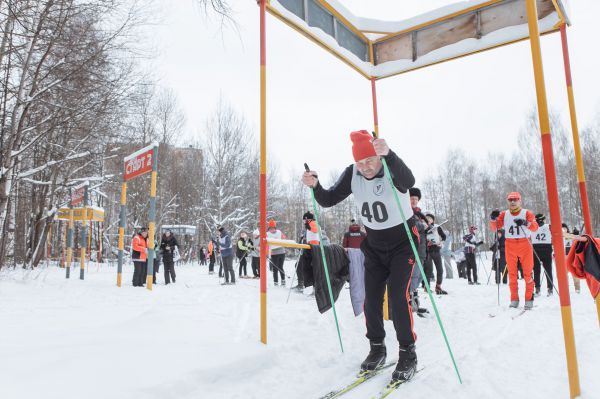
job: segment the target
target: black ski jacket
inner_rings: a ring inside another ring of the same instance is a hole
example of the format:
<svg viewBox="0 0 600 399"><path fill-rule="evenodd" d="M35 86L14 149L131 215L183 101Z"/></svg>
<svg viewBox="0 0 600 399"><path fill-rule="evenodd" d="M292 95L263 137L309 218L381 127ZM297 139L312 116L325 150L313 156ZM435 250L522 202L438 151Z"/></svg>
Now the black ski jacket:
<svg viewBox="0 0 600 399"><path fill-rule="evenodd" d="M324 313L332 307L329 295L322 258L319 245L311 245L311 251L306 250L306 255L300 258L298 267L302 267L304 274L304 283L306 287L314 286L315 297L319 312ZM324 246L332 292L334 301L336 301L344 285L349 279L349 260L343 247L336 244Z"/></svg>

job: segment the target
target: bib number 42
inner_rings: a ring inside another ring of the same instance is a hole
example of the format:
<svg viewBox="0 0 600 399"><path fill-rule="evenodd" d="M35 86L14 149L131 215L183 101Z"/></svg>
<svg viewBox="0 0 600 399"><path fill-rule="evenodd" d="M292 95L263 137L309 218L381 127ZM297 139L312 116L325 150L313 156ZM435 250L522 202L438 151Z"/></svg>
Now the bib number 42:
<svg viewBox="0 0 600 399"><path fill-rule="evenodd" d="M382 223L388 220L388 213L384 203L378 201L374 201L371 206L368 202L363 202L361 209L361 216L365 218L370 223L372 223L374 218L375 222Z"/></svg>

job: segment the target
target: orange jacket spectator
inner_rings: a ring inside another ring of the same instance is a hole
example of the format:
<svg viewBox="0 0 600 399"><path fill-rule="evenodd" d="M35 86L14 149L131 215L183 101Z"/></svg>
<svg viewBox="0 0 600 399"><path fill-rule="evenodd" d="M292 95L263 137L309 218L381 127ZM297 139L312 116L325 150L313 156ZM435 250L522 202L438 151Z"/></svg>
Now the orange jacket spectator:
<svg viewBox="0 0 600 399"><path fill-rule="evenodd" d="M135 234L137 235L133 238L132 245L132 260L137 261L147 261L147 242L145 238L140 234Z"/></svg>

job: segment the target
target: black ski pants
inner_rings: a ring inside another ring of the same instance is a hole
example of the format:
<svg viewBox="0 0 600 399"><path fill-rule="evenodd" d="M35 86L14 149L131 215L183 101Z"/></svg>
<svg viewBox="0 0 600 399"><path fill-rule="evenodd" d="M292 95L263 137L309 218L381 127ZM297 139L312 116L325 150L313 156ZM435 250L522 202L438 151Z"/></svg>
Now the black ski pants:
<svg viewBox="0 0 600 399"><path fill-rule="evenodd" d="M285 284L285 274L284 269L285 253L281 254L279 254L271 255L271 260L273 268L272 267L273 273L273 278L275 283L278 283L278 276L280 275L281 276L282 284Z"/></svg>
<svg viewBox="0 0 600 399"><path fill-rule="evenodd" d="M252 257L252 261L251 266L252 266L252 270L254 277L260 277L260 257Z"/></svg>
<svg viewBox="0 0 600 399"><path fill-rule="evenodd" d="M214 254L209 257L209 272L214 272L215 258Z"/></svg>
<svg viewBox="0 0 600 399"><path fill-rule="evenodd" d="M475 253L466 253L465 255L466 259L467 267L466 273L467 271L467 278L469 282L473 282L476 283L478 282L477 271L477 266L476 262ZM473 275L473 280L471 276L471 275Z"/></svg>
<svg viewBox="0 0 600 399"><path fill-rule="evenodd" d="M144 267L146 265L146 261L134 261L134 268L133 279L132 283L134 287L143 286L145 280Z"/></svg>
<svg viewBox="0 0 600 399"><path fill-rule="evenodd" d="M466 278L466 260L462 260L464 261L457 262L457 266L459 278Z"/></svg>
<svg viewBox="0 0 600 399"><path fill-rule="evenodd" d="M222 257L222 263L224 270L225 277L225 281L228 282L235 283L235 273L233 269L233 255L229 256Z"/></svg>
<svg viewBox="0 0 600 399"><path fill-rule="evenodd" d="M167 260L163 260L164 265L164 269L165 285L170 283L171 281L170 280L172 279L173 284L176 280L176 276L174 267L174 263L171 259L170 261Z"/></svg>
<svg viewBox="0 0 600 399"><path fill-rule="evenodd" d="M436 273L436 285L441 286L443 279L443 265L441 256L439 248L435 248L431 247L431 249L428 249L427 258L425 264L425 271L429 282L433 281L433 266L435 263Z"/></svg>
<svg viewBox="0 0 600 399"><path fill-rule="evenodd" d="M238 274L241 278L242 274L242 270L244 276L247 276L247 255L243 255L239 260L239 267Z"/></svg>
<svg viewBox="0 0 600 399"><path fill-rule="evenodd" d="M546 278L548 291L553 289L552 257L552 244L533 244L534 254L534 280L535 288L539 289L541 285L541 268L542 264L547 275Z"/></svg>
<svg viewBox="0 0 600 399"><path fill-rule="evenodd" d="M160 261L158 258L155 258L153 262L154 262L153 273L153 284L156 284L156 275L159 271Z"/></svg>
<svg viewBox="0 0 600 399"><path fill-rule="evenodd" d="M500 252L501 254L499 258L495 260L496 264L495 279L496 284L499 284L501 278L503 284L507 284L508 277L508 273L506 271L505 273L506 265L506 259L504 254L504 250L503 248Z"/></svg>
<svg viewBox="0 0 600 399"><path fill-rule="evenodd" d="M416 338L413 328L412 310L410 305L409 296L410 284L415 262L415 258L407 238L392 247L380 247L369 243L368 238L362 242L361 248L365 256L365 292L364 311L366 320L367 332L366 336L370 340L384 340L385 334L383 315L383 300L387 282L389 301L392 319L396 333L397 340L402 345L409 345L415 342ZM418 239L413 233L413 239Z"/></svg>

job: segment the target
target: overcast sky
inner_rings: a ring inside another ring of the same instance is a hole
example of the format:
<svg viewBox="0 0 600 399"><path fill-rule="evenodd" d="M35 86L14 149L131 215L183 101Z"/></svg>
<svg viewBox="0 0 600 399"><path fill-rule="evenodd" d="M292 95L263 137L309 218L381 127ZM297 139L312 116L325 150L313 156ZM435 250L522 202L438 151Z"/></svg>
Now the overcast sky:
<svg viewBox="0 0 600 399"><path fill-rule="evenodd" d="M536 100L529 41L520 43L378 81L380 134L414 171L418 183L433 172L449 148L460 148L479 157L483 162L490 151L509 152L519 146L516 138ZM278 163L285 179L294 171L301 175L303 161L326 177L333 170L340 170L352 162L349 131L363 129L373 130L370 82L342 62L268 14L267 21L268 149L271 161ZM200 135L207 117L214 109L220 94L245 116L257 138L259 130L259 10L254 0L232 0L238 29L220 30L220 21L214 16L207 16L195 6L193 0L170 1L161 25L154 29L148 39L158 48L158 57L152 64L162 84L175 90L187 116L186 137ZM568 29L575 94L581 129L591 123L600 112L600 57L598 53L600 2L579 0L571 3L572 27ZM453 2L446 0L341 0L355 15L392 20L400 19ZM563 114L564 123L568 124L568 109L559 33L542 37L544 65L550 108Z"/></svg>

